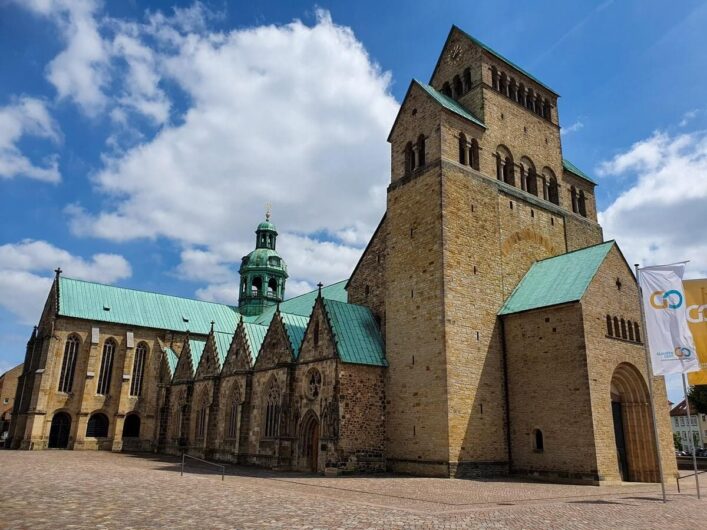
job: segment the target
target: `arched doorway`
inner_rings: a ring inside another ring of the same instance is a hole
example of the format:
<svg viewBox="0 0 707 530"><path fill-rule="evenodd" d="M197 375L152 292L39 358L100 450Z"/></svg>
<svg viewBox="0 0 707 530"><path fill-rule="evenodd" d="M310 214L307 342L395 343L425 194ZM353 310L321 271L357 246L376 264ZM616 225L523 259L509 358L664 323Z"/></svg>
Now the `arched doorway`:
<svg viewBox="0 0 707 530"><path fill-rule="evenodd" d="M102 413L95 413L89 417L86 432L86 437L104 438L108 436L109 421L106 415Z"/></svg>
<svg viewBox="0 0 707 530"><path fill-rule="evenodd" d="M611 401L618 470L623 481L652 482L659 482L659 475L652 416L647 386L642 375L634 365L622 362L615 370L611 382Z"/></svg>
<svg viewBox="0 0 707 530"><path fill-rule="evenodd" d="M54 415L52 419L49 437L49 448L65 449L68 447L71 424L71 417L66 412L59 412Z"/></svg>
<svg viewBox="0 0 707 530"><path fill-rule="evenodd" d="M319 440L319 430L320 424L315 414L310 411L306 415L301 424L300 439L300 449L303 465L308 470L314 472L318 472Z"/></svg>
<svg viewBox="0 0 707 530"><path fill-rule="evenodd" d="M141 422L140 418L138 414L130 414L126 416L124 423L123 431L122 435L123 439L128 438L138 438L140 434L140 430Z"/></svg>

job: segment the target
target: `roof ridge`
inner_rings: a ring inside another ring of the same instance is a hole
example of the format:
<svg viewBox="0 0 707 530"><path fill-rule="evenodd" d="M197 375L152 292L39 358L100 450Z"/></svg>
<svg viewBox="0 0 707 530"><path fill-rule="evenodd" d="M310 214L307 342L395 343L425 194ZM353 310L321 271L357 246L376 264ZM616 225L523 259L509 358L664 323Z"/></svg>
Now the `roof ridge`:
<svg viewBox="0 0 707 530"><path fill-rule="evenodd" d="M448 96L436 89L432 86L413 77L412 84L417 84L441 106L451 112L485 129L487 128L481 119L477 117L470 111L456 100Z"/></svg>
<svg viewBox="0 0 707 530"><path fill-rule="evenodd" d="M155 295L162 296L184 300L230 308L238 312L238 306L225 304L181 296L177 295L161 293L153 291L148 291L143 289L139 289L128 287L117 286L103 283L73 278L65 277L61 276L60 281L68 280L78 282L110 288Z"/></svg>
<svg viewBox="0 0 707 530"><path fill-rule="evenodd" d="M531 267L536 264L555 259L560 258L579 252L604 245L617 243L614 239L603 241L603 242L576 249L560 254L554 256L550 256L537 261L532 264Z"/></svg>

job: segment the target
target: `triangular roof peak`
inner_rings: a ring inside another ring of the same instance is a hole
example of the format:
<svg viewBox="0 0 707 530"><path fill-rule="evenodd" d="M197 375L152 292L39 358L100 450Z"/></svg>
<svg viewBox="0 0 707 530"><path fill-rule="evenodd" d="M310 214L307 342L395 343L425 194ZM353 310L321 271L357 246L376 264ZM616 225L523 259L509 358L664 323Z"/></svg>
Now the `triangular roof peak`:
<svg viewBox="0 0 707 530"><path fill-rule="evenodd" d="M606 242L576 250L535 262L508 298L498 314L502 316L566 303L580 301L585 292L610 250L615 246L615 241Z"/></svg>
<svg viewBox="0 0 707 530"><path fill-rule="evenodd" d="M508 65L530 79L556 96L559 97L558 93L531 74L489 46L479 40L460 28L456 25L452 25L446 40L432 74L429 80L433 79L438 69L445 50L455 32L456 32L491 55Z"/></svg>

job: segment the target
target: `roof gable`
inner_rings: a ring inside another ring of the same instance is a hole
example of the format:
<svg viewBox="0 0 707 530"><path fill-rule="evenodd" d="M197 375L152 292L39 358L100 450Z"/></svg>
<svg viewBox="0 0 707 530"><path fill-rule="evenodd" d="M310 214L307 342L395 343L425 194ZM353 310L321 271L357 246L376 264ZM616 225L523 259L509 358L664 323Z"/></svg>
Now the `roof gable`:
<svg viewBox="0 0 707 530"><path fill-rule="evenodd" d="M485 129L486 127L484 123L455 100L441 93L431 86L416 80L412 82L417 84L440 105L446 109L460 116Z"/></svg>
<svg viewBox="0 0 707 530"><path fill-rule="evenodd" d="M590 178L587 174L582 171L568 160L563 158L563 168L567 171L578 177L596 186L596 182Z"/></svg>
<svg viewBox="0 0 707 530"><path fill-rule="evenodd" d="M499 312L500 316L571 302L575 302L581 299L602 263L615 243L610 241L543 260L534 263L511 294Z"/></svg>

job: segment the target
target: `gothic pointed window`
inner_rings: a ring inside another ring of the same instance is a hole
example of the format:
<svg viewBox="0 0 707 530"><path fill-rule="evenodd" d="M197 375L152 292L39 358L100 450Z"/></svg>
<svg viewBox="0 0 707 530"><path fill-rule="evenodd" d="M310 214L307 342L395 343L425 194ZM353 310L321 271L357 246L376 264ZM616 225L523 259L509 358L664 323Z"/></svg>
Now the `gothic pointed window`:
<svg viewBox="0 0 707 530"><path fill-rule="evenodd" d="M142 396L142 386L143 382L145 365L147 354L147 346L144 342L140 342L136 348L131 381L130 394L132 396Z"/></svg>
<svg viewBox="0 0 707 530"><path fill-rule="evenodd" d="M72 334L66 341L59 379L58 391L67 393L72 392L73 382L80 343L79 338Z"/></svg>
<svg viewBox="0 0 707 530"><path fill-rule="evenodd" d="M418 166L420 167L424 166L426 163L425 142L426 143L424 135L420 135L417 140L417 144Z"/></svg>
<svg viewBox="0 0 707 530"><path fill-rule="evenodd" d="M266 394L265 405L265 419L264 432L266 438L274 438L278 436L279 430L281 407L281 401L280 390L275 380L273 379Z"/></svg>
<svg viewBox="0 0 707 530"><path fill-rule="evenodd" d="M465 165L466 165L467 161L467 143L465 134L460 132L459 137L459 163Z"/></svg>
<svg viewBox="0 0 707 530"><path fill-rule="evenodd" d="M202 440L205 438L207 430L208 413L209 405L208 396L205 389L198 403L198 408L196 412L195 433L195 438L198 440Z"/></svg>
<svg viewBox="0 0 707 530"><path fill-rule="evenodd" d="M112 339L107 339L104 344L99 374L97 389L97 394L101 395L105 395L109 393L112 378L113 360L116 349L116 342Z"/></svg>
<svg viewBox="0 0 707 530"><path fill-rule="evenodd" d="M479 145L477 139L472 139L470 144L469 153L469 165L474 169L478 171L479 169Z"/></svg>
<svg viewBox="0 0 707 530"><path fill-rule="evenodd" d="M226 426L227 424L226 437L229 439L237 439L238 436L239 420L241 406L240 387L237 382L234 382L234 387L232 391L227 411L227 419Z"/></svg>

